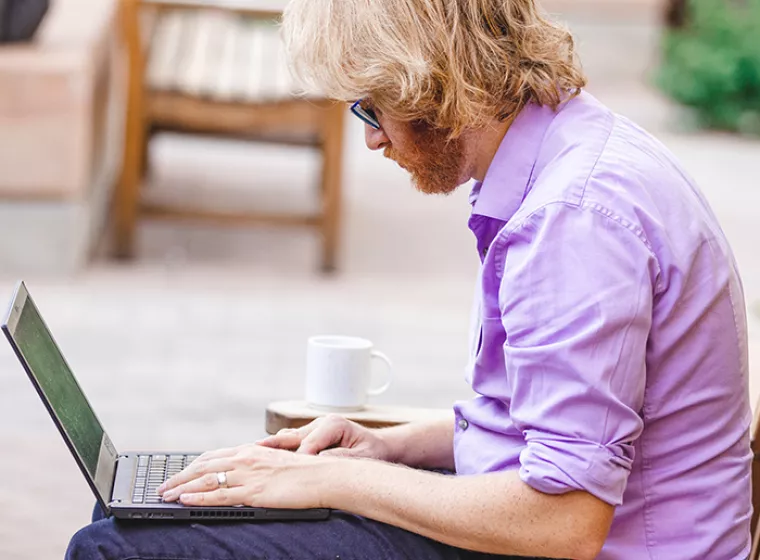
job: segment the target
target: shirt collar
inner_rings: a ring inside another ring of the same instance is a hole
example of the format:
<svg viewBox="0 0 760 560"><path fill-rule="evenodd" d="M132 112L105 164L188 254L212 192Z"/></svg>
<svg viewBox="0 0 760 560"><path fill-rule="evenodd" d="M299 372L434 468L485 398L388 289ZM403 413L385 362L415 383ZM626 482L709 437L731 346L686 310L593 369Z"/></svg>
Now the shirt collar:
<svg viewBox="0 0 760 560"><path fill-rule="evenodd" d="M531 103L523 109L509 128L496 153L483 181L474 183L469 202L473 205L473 213L507 222L518 209L526 194L545 133L556 114L552 108Z"/></svg>

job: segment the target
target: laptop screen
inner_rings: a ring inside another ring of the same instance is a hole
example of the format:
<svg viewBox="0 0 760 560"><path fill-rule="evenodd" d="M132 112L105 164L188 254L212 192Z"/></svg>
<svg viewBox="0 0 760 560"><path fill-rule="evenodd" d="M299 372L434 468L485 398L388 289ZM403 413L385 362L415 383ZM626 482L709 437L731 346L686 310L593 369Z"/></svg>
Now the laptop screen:
<svg viewBox="0 0 760 560"><path fill-rule="evenodd" d="M116 453L56 343L22 283L9 315L8 325L3 325L24 365L59 427L89 478L105 503L109 501Z"/></svg>

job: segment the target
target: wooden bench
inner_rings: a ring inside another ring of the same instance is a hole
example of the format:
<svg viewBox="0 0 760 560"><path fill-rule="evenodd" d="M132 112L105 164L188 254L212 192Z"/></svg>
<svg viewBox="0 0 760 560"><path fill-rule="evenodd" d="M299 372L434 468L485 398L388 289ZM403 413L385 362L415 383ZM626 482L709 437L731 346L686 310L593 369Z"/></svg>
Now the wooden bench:
<svg viewBox="0 0 760 560"><path fill-rule="evenodd" d="M289 72L277 27L280 12L253 8L239 3L160 0L123 0L125 33L130 53L130 87L124 170L117 202L115 254L123 259L134 256L134 240L138 219L143 218L210 222L224 226L275 225L313 228L322 238L321 268L330 272L336 266L340 213L343 124L346 107L328 100L298 96ZM322 163L319 179L319 209L312 213L215 210L211 208L190 208L177 204L151 200L141 195L141 185L146 166L148 140L153 133L166 130L187 133L217 135L309 147L320 152Z"/></svg>

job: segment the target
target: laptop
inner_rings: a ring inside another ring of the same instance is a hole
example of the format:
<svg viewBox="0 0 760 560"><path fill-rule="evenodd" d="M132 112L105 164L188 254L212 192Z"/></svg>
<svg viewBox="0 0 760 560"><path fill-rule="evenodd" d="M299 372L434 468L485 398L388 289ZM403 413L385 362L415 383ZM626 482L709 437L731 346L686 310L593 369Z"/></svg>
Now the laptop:
<svg viewBox="0 0 760 560"><path fill-rule="evenodd" d="M156 492L161 483L191 463L201 453L173 452L118 452L89 403L33 301L24 283L19 282L8 312L1 327L17 356L106 515L122 519L159 520L319 520L326 519L331 511L327 509L312 509L302 510L238 507L192 507L174 503L164 503Z"/></svg>

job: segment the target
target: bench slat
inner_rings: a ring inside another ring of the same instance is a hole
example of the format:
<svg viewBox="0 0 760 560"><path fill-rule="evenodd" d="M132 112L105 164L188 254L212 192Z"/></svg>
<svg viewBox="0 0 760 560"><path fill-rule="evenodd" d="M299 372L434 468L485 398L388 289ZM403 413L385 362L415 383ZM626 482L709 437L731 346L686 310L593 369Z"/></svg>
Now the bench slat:
<svg viewBox="0 0 760 560"><path fill-rule="evenodd" d="M160 15L149 53L147 74L148 86L154 90L171 92L223 102L264 103L289 99L297 93L296 86L287 66L285 51L280 39L278 27L272 21L248 17L233 13L213 10L169 11Z"/></svg>

